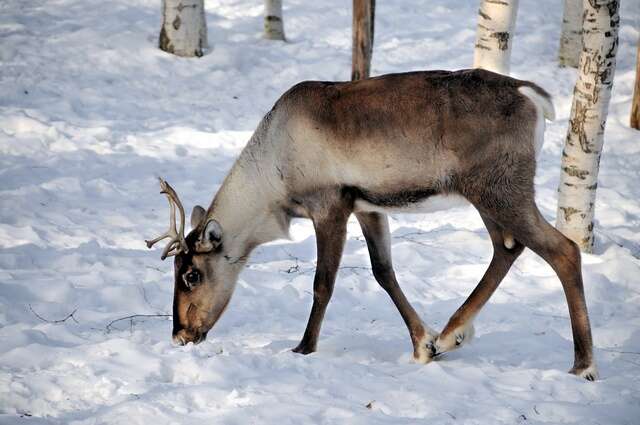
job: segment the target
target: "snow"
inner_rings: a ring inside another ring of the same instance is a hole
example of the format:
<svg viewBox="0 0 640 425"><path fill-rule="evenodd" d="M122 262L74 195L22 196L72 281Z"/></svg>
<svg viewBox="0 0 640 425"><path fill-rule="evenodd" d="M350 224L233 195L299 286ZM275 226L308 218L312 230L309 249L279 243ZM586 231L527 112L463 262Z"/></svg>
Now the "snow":
<svg viewBox="0 0 640 425"><path fill-rule="evenodd" d="M574 356L567 308L559 282L550 267L527 250L475 322L476 338L471 344L425 366L410 362L411 344L399 314L371 275L365 243L355 220L350 222L348 239L336 289L323 326L318 352L306 357L289 352L302 335L310 307L315 255L314 231L308 222L296 221L292 227L293 241L278 241L256 249L228 310L202 345L173 346L169 317L140 317L112 322L131 315L171 314L172 264L159 261L160 248L148 251L143 240L166 230L168 207L158 192L156 176L167 178L189 209L197 203L207 205L263 114L288 87L304 79L345 80L350 75L351 11L344 1L284 1L284 17L289 43L262 40L262 2L239 0L207 0L210 52L200 59L177 58L155 48L160 25L160 2L148 0L7 0L0 6L0 397L0 424L188 424L307 423L398 424L431 421L441 424L637 424L640 419L640 187L640 133L628 128L640 14L639 0L622 1L618 62L601 166L596 216L596 254L583 256L583 270L601 379L592 384L567 373ZM491 257L491 244L478 215L469 206L427 215L398 215L391 218L394 264L403 289L425 323L439 330L476 285ZM459 69L471 65L477 13L477 2L458 0L397 0L378 3L372 74L421 69ZM548 125L536 180L538 204L546 217L554 221L560 160L576 71L555 66L563 5L558 0L521 2L512 54L512 75L537 82L553 94L558 119Z"/></svg>

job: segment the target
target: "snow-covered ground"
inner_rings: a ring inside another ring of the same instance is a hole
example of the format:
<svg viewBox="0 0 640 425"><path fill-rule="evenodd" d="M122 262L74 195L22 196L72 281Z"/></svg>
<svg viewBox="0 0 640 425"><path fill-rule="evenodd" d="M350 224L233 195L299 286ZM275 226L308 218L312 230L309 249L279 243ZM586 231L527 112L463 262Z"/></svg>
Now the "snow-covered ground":
<svg viewBox="0 0 640 425"><path fill-rule="evenodd" d="M143 240L166 229L167 203L158 193L156 176L163 176L178 190L185 205L208 204L228 169L264 113L287 87L304 79L343 80L350 76L350 1L285 0L286 44L261 40L261 0L206 0L211 50L204 58L190 60L168 55L156 48L160 8L158 0L3 0L0 11L0 424L247 424L277 423L394 424L409 423L472 424L557 423L596 424L640 424L640 133L627 128L640 16L640 0L622 1L619 55L598 190L595 255L584 255L584 276L601 379L593 384L566 373L574 359L565 297L551 268L529 251L524 253L476 321L477 340L463 349L425 366L410 363L411 343L398 313L371 275L365 244L356 222L352 222L335 293L324 323L318 352L305 357L289 352L302 335L310 307L316 245L310 224L301 220L293 225L294 241L281 241L258 248L241 278L231 306L203 344L177 347L170 343L171 322L167 316L114 321L125 316L171 314L172 264L159 260L159 250L147 251ZM477 213L466 207L442 213L391 218L395 268L406 294L426 323L439 330L474 287L491 258L491 245ZM471 65L478 2L458 0L378 1L373 74L420 69L458 69ZM554 220L560 159L576 70L556 68L561 0L521 1L513 54L513 75L539 83L554 95L558 118L548 129L537 176L539 206L550 221Z"/></svg>

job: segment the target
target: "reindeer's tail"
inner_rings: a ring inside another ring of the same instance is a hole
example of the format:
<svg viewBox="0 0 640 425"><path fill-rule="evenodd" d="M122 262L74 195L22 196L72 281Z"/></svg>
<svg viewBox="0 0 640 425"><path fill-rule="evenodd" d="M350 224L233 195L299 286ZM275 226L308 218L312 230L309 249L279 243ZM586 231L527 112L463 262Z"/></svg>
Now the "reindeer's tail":
<svg viewBox="0 0 640 425"><path fill-rule="evenodd" d="M555 111L552 100L551 95L546 91L534 83L528 82L523 82L524 84L519 87L518 91L532 101L536 106L536 107L541 109L545 118L551 121L555 120Z"/></svg>

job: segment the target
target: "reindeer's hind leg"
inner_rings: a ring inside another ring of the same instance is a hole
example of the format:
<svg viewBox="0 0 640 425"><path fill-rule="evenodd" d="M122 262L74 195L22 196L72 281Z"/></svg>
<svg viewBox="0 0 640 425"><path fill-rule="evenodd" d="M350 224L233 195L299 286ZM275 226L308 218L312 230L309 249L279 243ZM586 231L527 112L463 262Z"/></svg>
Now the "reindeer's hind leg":
<svg viewBox="0 0 640 425"><path fill-rule="evenodd" d="M530 207L530 214L520 216L512 221L511 229L516 239L542 257L555 271L561 282L568 305L574 344L574 365L569 372L590 380L596 380L598 375L592 352L592 336L584 293L581 269L581 255L578 246L549 224L540 213L533 202Z"/></svg>
<svg viewBox="0 0 640 425"><path fill-rule="evenodd" d="M504 278L513 263L524 249L523 245L509 235L509 240L505 240L506 231L485 215L480 214L492 240L494 252L491 262L483 277L468 298L449 320L447 324L436 341L434 354L438 354L458 348L465 342L469 341L473 335L473 320L480 310L489 299Z"/></svg>
<svg viewBox="0 0 640 425"><path fill-rule="evenodd" d="M374 277L383 289L388 293L401 315L409 331L414 349L414 358L417 362L425 363L431 360L432 347L437 334L426 326L422 322L402 291L397 281L392 265L389 228L386 215L373 212L367 213L361 212L356 214L367 243Z"/></svg>
<svg viewBox="0 0 640 425"><path fill-rule="evenodd" d="M511 208L500 208L498 199L487 196L475 205L485 214L490 216L492 220L512 234L516 240L532 250L550 264L560 279L568 305L571 322L574 344L574 365L569 372L593 381L598 376L592 353L592 337L583 287L580 251L576 244L567 238L547 222L540 213L533 199L533 191L520 190L518 199L511 199Z"/></svg>

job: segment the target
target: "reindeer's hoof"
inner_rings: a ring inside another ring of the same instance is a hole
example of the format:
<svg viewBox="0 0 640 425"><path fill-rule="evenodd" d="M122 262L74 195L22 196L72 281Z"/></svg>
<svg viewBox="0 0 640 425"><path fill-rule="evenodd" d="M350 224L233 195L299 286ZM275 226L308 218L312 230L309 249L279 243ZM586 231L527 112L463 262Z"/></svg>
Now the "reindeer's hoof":
<svg viewBox="0 0 640 425"><path fill-rule="evenodd" d="M446 329L440 335L435 342L435 351L434 356L460 348L463 345L469 342L473 338L475 331L472 323L455 329L453 331L445 333Z"/></svg>
<svg viewBox="0 0 640 425"><path fill-rule="evenodd" d="M429 363L436 355L436 350L435 343L438 337L438 334L430 330L428 330L423 337L414 344L414 351L413 358L416 363L423 364Z"/></svg>
<svg viewBox="0 0 640 425"><path fill-rule="evenodd" d="M307 343L301 342L299 345L292 349L292 351L299 354L306 355L312 353L316 351L315 347L309 347Z"/></svg>
<svg viewBox="0 0 640 425"><path fill-rule="evenodd" d="M592 363L590 366L581 368L574 367L568 372L570 373L583 378L589 381L594 381L598 379L599 375L595 363Z"/></svg>

